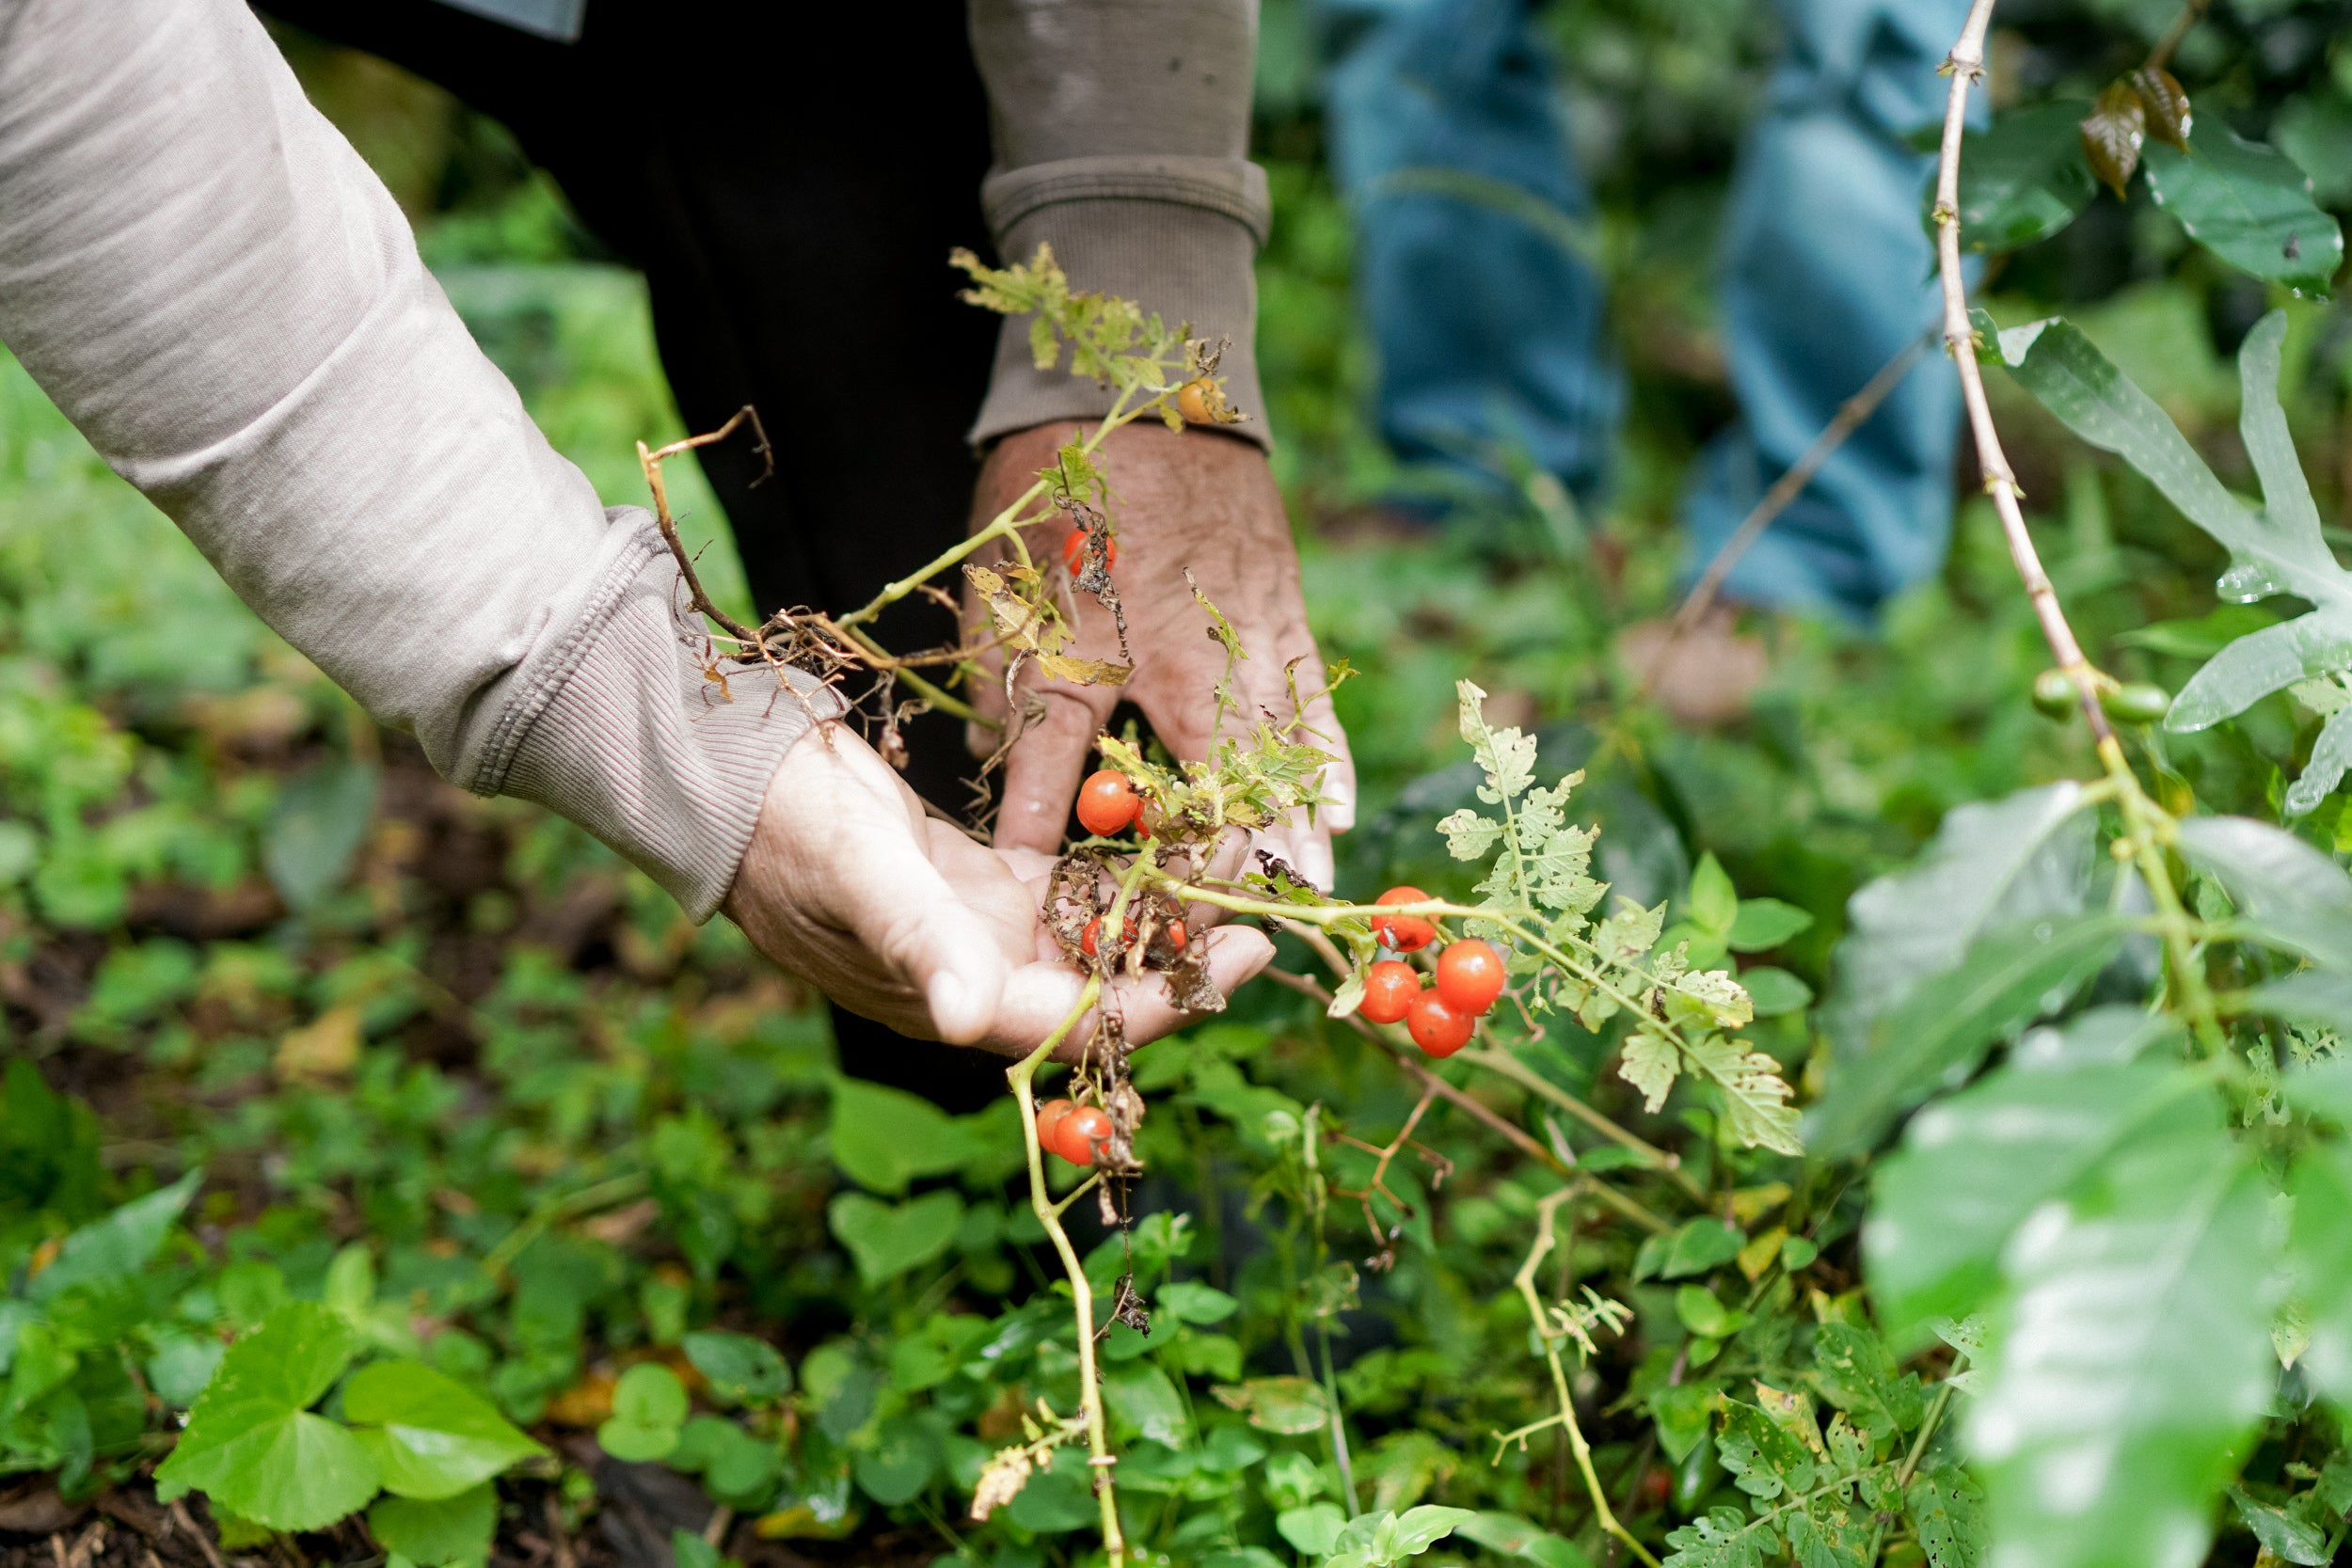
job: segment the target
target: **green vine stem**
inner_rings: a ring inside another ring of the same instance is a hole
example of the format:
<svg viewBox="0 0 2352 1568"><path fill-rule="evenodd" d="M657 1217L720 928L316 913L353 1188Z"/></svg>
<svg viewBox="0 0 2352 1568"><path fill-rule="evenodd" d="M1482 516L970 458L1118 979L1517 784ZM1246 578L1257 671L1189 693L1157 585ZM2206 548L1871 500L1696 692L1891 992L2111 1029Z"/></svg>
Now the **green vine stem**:
<svg viewBox="0 0 2352 1568"><path fill-rule="evenodd" d="M1514 1440L1523 1445L1528 1437L1555 1426L1565 1429L1602 1529L1625 1544L1648 1568L1660 1568L1659 1560L1617 1519L1597 1476L1591 1450L1575 1412L1573 1395L1563 1362L1558 1341L1565 1335L1554 1331L1534 1285L1536 1271L1556 1245L1555 1218L1558 1209L1578 1195L1572 1185L1550 1194L1537 1204L1537 1234L1513 1281L1527 1306L1534 1327L1542 1343L1558 1402L1558 1413L1498 1437L1498 1459Z"/></svg>
<svg viewBox="0 0 2352 1568"><path fill-rule="evenodd" d="M1091 1178L1057 1204L1051 1196L1046 1179L1033 1089L1034 1075L1099 999L1104 985L1099 974L1089 977L1073 1010L1037 1049L1008 1070L1008 1079L1021 1112L1033 1210L1056 1249L1073 1289L1080 1375L1080 1398L1096 1494L1101 1509L1101 1528L1110 1568L1123 1568L1125 1549L1112 1473L1117 1459L1111 1452L1096 1360L1092 1291L1081 1261L1059 1218L1070 1204L1100 1178Z"/></svg>

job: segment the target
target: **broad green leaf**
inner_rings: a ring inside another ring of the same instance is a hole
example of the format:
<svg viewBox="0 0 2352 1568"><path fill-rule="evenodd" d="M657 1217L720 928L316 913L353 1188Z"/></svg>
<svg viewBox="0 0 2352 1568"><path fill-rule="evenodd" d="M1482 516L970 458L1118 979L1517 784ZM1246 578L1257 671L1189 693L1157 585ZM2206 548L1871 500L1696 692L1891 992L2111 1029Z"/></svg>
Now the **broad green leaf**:
<svg viewBox="0 0 2352 1568"><path fill-rule="evenodd" d="M1748 1241L1743 1230L1713 1216L1699 1216L1666 1235L1646 1239L1637 1256L1635 1277L1682 1278L1705 1273L1735 1258Z"/></svg>
<svg viewBox="0 0 2352 1568"><path fill-rule="evenodd" d="M2193 1075L2161 1062L2135 1062L2055 1070L2005 1069L1920 1112L1908 1126L1900 1151L1880 1164L1864 1240L1868 1282L1891 1338L1905 1350L1922 1344L1934 1320L1976 1311L1994 1292L2001 1251L2026 1218L2104 1162L2121 1143L2136 1135L2219 1126L2221 1107Z"/></svg>
<svg viewBox="0 0 2352 1568"><path fill-rule="evenodd" d="M353 1433L339 1424L308 1412L338 1379L358 1347L357 1337L338 1316L321 1304L296 1301L278 1307L262 1325L230 1347L167 1458L156 1472L160 1494L199 1489L230 1511L277 1530L319 1528L360 1508L379 1486L375 1462Z"/></svg>
<svg viewBox="0 0 2352 1568"><path fill-rule="evenodd" d="M689 1397L676 1375L660 1363L644 1362L630 1367L622 1374L614 1389L612 1416L597 1429L597 1441L611 1456L627 1463L664 1458L677 1447L680 1427L689 1410Z"/></svg>
<svg viewBox="0 0 2352 1568"><path fill-rule="evenodd" d="M2217 585L2222 597L2242 601L2290 593L2314 604L2311 614L2229 645L2191 680L2167 717L2168 726L2185 731L2205 727L2287 685L2352 665L2352 578L2336 562L2319 531L2315 508L2286 434L2276 389L2286 321L2276 311L2258 325L2241 349L2242 433L2265 487L2265 505L2257 515L2227 491L2159 407L2075 328L2062 320L2037 323L1999 334L2001 355L2019 381L2082 439L2123 457L2187 517L2230 551L2233 564ZM2352 719L2330 719L2306 773L2288 793L2288 810L2307 813L2332 789L2352 759ZM2159 147L2151 155L2177 161L2180 155Z"/></svg>
<svg viewBox="0 0 2352 1568"><path fill-rule="evenodd" d="M1749 953L1768 951L1780 946L1815 925L1814 916L1806 911L1778 899L1762 897L1740 900L1725 943L1734 952Z"/></svg>
<svg viewBox="0 0 2352 1568"><path fill-rule="evenodd" d="M1164 1371L1148 1362L1135 1361L1119 1368L1105 1377L1104 1390L1111 1417L1122 1433L1181 1449L1187 1440L1189 1422L1182 1396Z"/></svg>
<svg viewBox="0 0 2352 1568"><path fill-rule="evenodd" d="M827 1211L833 1233L850 1249L862 1281L870 1288L942 1256L953 1243L963 1212L962 1201L955 1193L931 1192L899 1205L887 1204L861 1193L836 1195Z"/></svg>
<svg viewBox="0 0 2352 1568"><path fill-rule="evenodd" d="M1756 1018L1779 1017L1801 1010L1814 1001L1814 993L1804 981L1785 970L1771 966L1760 966L1741 971L1738 981L1748 994Z"/></svg>
<svg viewBox="0 0 2352 1568"><path fill-rule="evenodd" d="M722 1331L699 1331L684 1335L680 1344L690 1362L705 1376L714 1396L728 1403L767 1402L791 1390L791 1373L783 1357L766 1341L745 1335Z"/></svg>
<svg viewBox="0 0 2352 1568"><path fill-rule="evenodd" d="M1311 1558L1327 1557L1331 1553L1348 1520L1344 1511L1330 1501L1320 1501L1283 1511L1277 1515L1276 1528L1279 1534L1299 1553Z"/></svg>
<svg viewBox="0 0 2352 1568"><path fill-rule="evenodd" d="M857 1455L853 1469L861 1489L886 1506L901 1506L922 1494L938 1472L940 1447L932 1432L920 1420L903 1415L882 1422L872 1447Z"/></svg>
<svg viewBox="0 0 2352 1568"><path fill-rule="evenodd" d="M2189 154L2158 144L2146 149L2145 163L2150 191L2155 201L2177 218L2191 237L2228 263L2260 279L2281 283L2303 293L2324 295L2344 257L2344 241L2336 221L2313 203L2310 181L2289 157L2267 146L2245 140L2206 116L2193 129Z"/></svg>
<svg viewBox="0 0 2352 1568"><path fill-rule="evenodd" d="M2325 1531L2281 1509L2256 1500L2238 1488L2232 1487L2229 1496L2238 1514L2268 1555L2306 1568L2324 1568L2333 1560Z"/></svg>
<svg viewBox="0 0 2352 1568"><path fill-rule="evenodd" d="M2294 1202L2288 1240L2288 1263L2292 1290L2304 1313L2310 1341L2298 1363L2310 1383L2341 1409L2352 1410L2352 1146L2332 1142L2309 1146L2296 1159L2288 1184Z"/></svg>
<svg viewBox="0 0 2352 1568"><path fill-rule="evenodd" d="M1322 1386L1304 1377L1279 1376L1248 1380L1237 1386L1217 1386L1211 1391L1219 1402L1245 1415L1252 1427L1294 1436L1322 1430L1328 1418L1328 1407Z"/></svg>
<svg viewBox="0 0 2352 1568"><path fill-rule="evenodd" d="M190 1171L175 1183L123 1205L68 1235L56 1259L30 1281L25 1293L34 1302L50 1302L69 1289L135 1274L151 1261L203 1180L201 1171Z"/></svg>
<svg viewBox="0 0 2352 1568"><path fill-rule="evenodd" d="M1426 1551L1429 1547L1475 1517L1474 1511L1433 1505L1413 1506L1380 1531L1376 1539L1382 1560L1392 1563Z"/></svg>
<svg viewBox="0 0 2352 1568"><path fill-rule="evenodd" d="M1187 1323L1208 1325L1226 1321L1239 1308L1239 1303L1233 1296L1208 1285L1191 1281L1173 1281L1161 1287L1157 1294L1160 1305L1172 1315Z"/></svg>
<svg viewBox="0 0 2352 1568"><path fill-rule="evenodd" d="M2115 918L2095 917L2066 922L2044 921L1997 934L1978 943L1959 967L1926 983L1876 1029L1877 1049L1845 1066L1810 1117L1807 1144L1820 1157L1835 1159L1860 1153L1875 1143L1893 1118L1972 1067L1992 1043L2060 1006L2119 951L2126 928Z"/></svg>
<svg viewBox="0 0 2352 1568"><path fill-rule="evenodd" d="M547 1451L504 1419L484 1396L428 1366L413 1361L378 1361L353 1374L342 1394L342 1414L374 1459L385 1490L408 1497L432 1500L453 1497L492 1479L516 1463Z"/></svg>
<svg viewBox="0 0 2352 1568"><path fill-rule="evenodd" d="M2001 115L1988 131L1969 134L1963 140L1959 198L1962 245L1974 251L2004 251L2029 245L2065 229L2092 198L2096 188L2083 158L2080 125L2090 105L2080 101L2059 101Z"/></svg>
<svg viewBox="0 0 2352 1568"><path fill-rule="evenodd" d="M1912 866L1867 884L1848 902L1849 933L1836 950L1836 983L1823 1015L1842 1063L1870 1050L1873 1025L1928 979L1959 964L1980 935L2022 921L2081 912L2089 894L2095 824L2081 808L2081 786L2066 782L2020 792L1999 801L1965 804L1948 812L1931 843Z"/></svg>
<svg viewBox="0 0 2352 1568"><path fill-rule="evenodd" d="M383 1498L368 1510L369 1529L387 1551L427 1568L486 1561L499 1515L495 1489L485 1481L462 1492L433 1500L395 1497Z"/></svg>
<svg viewBox="0 0 2352 1568"><path fill-rule="evenodd" d="M1687 919L1702 930L1715 936L1726 936L1733 928L1740 904L1732 881L1710 851L1702 854L1692 873L1688 893Z"/></svg>
<svg viewBox="0 0 2352 1568"><path fill-rule="evenodd" d="M2104 1563L2194 1568L2210 1539L2213 1509L2270 1396L2277 1365L2269 1341L2274 1249L2265 1184L2228 1133L2211 1130L2131 1144L2066 1198L2043 1206L2022 1227L2004 1261L2011 1291L1988 1351L1989 1367L1966 1430L1986 1481L1995 1560L2020 1568L2067 1568Z"/></svg>
<svg viewBox="0 0 2352 1568"><path fill-rule="evenodd" d="M1455 1533L1488 1550L1535 1563L1540 1568L1593 1568L1592 1560L1573 1543L1514 1514L1483 1512L1457 1526Z"/></svg>
<svg viewBox="0 0 2352 1568"><path fill-rule="evenodd" d="M2282 829L2243 817L2189 817L2178 825L2176 844L2184 859L2228 892L2250 933L2266 942L2288 947L2331 968L2352 971L2352 878L2322 852Z"/></svg>
<svg viewBox="0 0 2352 1568"><path fill-rule="evenodd" d="M362 844L376 802L378 769L362 764L340 760L320 765L286 782L262 833L262 865L289 908L309 911L340 884Z"/></svg>
<svg viewBox="0 0 2352 1568"><path fill-rule="evenodd" d="M829 1134L834 1162L856 1181L873 1191L893 1196L903 1193L913 1178L953 1170L964 1162L968 1148L961 1125L930 1102L905 1091L843 1076L834 1081Z"/></svg>

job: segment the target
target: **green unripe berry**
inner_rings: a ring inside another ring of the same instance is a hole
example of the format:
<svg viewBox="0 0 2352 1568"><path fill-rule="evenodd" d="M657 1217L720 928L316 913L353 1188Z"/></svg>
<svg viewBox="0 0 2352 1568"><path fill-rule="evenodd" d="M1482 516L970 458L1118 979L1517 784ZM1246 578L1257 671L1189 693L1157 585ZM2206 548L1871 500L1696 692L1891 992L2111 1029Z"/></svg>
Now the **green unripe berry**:
<svg viewBox="0 0 2352 1568"><path fill-rule="evenodd" d="M2133 723L2153 723L2162 721L2169 711L2172 698L2164 689L2152 683L2140 682L2125 684L2115 689L2101 693L2102 705L2110 717L2121 722Z"/></svg>
<svg viewBox="0 0 2352 1568"><path fill-rule="evenodd" d="M2063 720L2075 711L2079 705L2079 695L2072 679L2061 669L2050 668L2040 673L2032 684L2032 701L2036 708L2048 717Z"/></svg>

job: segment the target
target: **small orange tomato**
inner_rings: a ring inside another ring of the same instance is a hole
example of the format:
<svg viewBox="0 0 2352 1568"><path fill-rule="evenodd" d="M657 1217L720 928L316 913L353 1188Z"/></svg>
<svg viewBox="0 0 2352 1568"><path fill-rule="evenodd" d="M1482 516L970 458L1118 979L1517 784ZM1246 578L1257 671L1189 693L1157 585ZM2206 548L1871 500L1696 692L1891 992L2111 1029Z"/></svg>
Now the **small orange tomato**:
<svg viewBox="0 0 2352 1568"><path fill-rule="evenodd" d="M1207 424L1215 422L1208 382L1197 378L1184 384L1179 390L1175 401L1178 413L1188 422L1194 424Z"/></svg>
<svg viewBox="0 0 2352 1568"><path fill-rule="evenodd" d="M1096 1106L1082 1106L1072 1110L1057 1125L1054 1152L1073 1164L1090 1165L1094 1163L1101 1141L1111 1133L1113 1125L1107 1114Z"/></svg>
<svg viewBox="0 0 2352 1568"><path fill-rule="evenodd" d="M1486 1014L1504 988L1505 973L1502 957L1494 947L1482 940L1469 939L1449 944L1439 956L1435 968L1435 989L1452 1010L1474 1016Z"/></svg>
<svg viewBox="0 0 2352 1568"><path fill-rule="evenodd" d="M1183 952L1188 941L1188 932L1181 920L1170 920L1165 927L1169 945L1174 951Z"/></svg>
<svg viewBox="0 0 2352 1568"><path fill-rule="evenodd" d="M1405 1018L1411 1002L1422 990L1421 976L1411 966L1396 959L1386 959L1375 963L1366 970L1363 996L1358 1012L1374 1023L1391 1024Z"/></svg>
<svg viewBox="0 0 2352 1568"><path fill-rule="evenodd" d="M1469 1040L1474 1029L1474 1017L1452 1008L1435 990L1422 991L1409 1005L1406 1021L1410 1037L1424 1053L1432 1056L1446 1058L1461 1049Z"/></svg>
<svg viewBox="0 0 2352 1568"><path fill-rule="evenodd" d="M1063 548L1063 556L1067 569L1074 576L1082 570L1085 557L1086 531L1073 528L1065 538ZM1116 567L1119 552L1117 541L1113 538L1106 541L1105 553L1105 568Z"/></svg>
<svg viewBox="0 0 2352 1568"><path fill-rule="evenodd" d="M1083 929L1080 943L1083 952L1091 957L1097 954L1102 929L1102 917L1098 916L1089 921ZM1112 928L1115 941L1123 931L1123 921Z"/></svg>
<svg viewBox="0 0 2352 1568"><path fill-rule="evenodd" d="M1428 919L1415 916L1375 914L1370 920L1371 930L1384 944L1398 952L1412 952L1427 945L1436 938L1436 927ZM1401 884L1382 894L1376 903L1380 906L1395 906L1431 901L1430 895L1419 888Z"/></svg>
<svg viewBox="0 0 2352 1568"><path fill-rule="evenodd" d="M1039 1106L1035 1116L1040 1147L1050 1152L1055 1149L1059 1124L1075 1108L1073 1101L1065 1097L1049 1101Z"/></svg>
<svg viewBox="0 0 2352 1568"><path fill-rule="evenodd" d="M1081 825L1091 834L1107 837L1122 832L1134 823L1142 802L1130 779L1114 769L1101 769L1089 776L1079 788L1075 810Z"/></svg>

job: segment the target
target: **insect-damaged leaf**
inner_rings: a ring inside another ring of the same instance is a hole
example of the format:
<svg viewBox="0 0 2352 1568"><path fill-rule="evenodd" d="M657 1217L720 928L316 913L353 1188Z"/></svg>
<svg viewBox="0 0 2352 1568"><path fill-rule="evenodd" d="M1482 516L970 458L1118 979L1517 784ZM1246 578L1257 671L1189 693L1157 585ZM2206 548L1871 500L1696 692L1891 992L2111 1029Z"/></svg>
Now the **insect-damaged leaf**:
<svg viewBox="0 0 2352 1568"><path fill-rule="evenodd" d="M2137 166L2147 128L2146 112L2140 96L2129 81L2118 81L2101 91L2090 114L2079 122L2081 150L2093 174L2121 198Z"/></svg>
<svg viewBox="0 0 2352 1568"><path fill-rule="evenodd" d="M2146 157L2150 192L2158 204L2177 217L2190 236L2224 261L2258 278L2324 296L2344 258L2343 237L2336 220L2314 203L2310 181L2290 158L2269 146L2242 139L2224 127L2208 124L2196 134L2187 151L2166 147L2149 148Z"/></svg>

